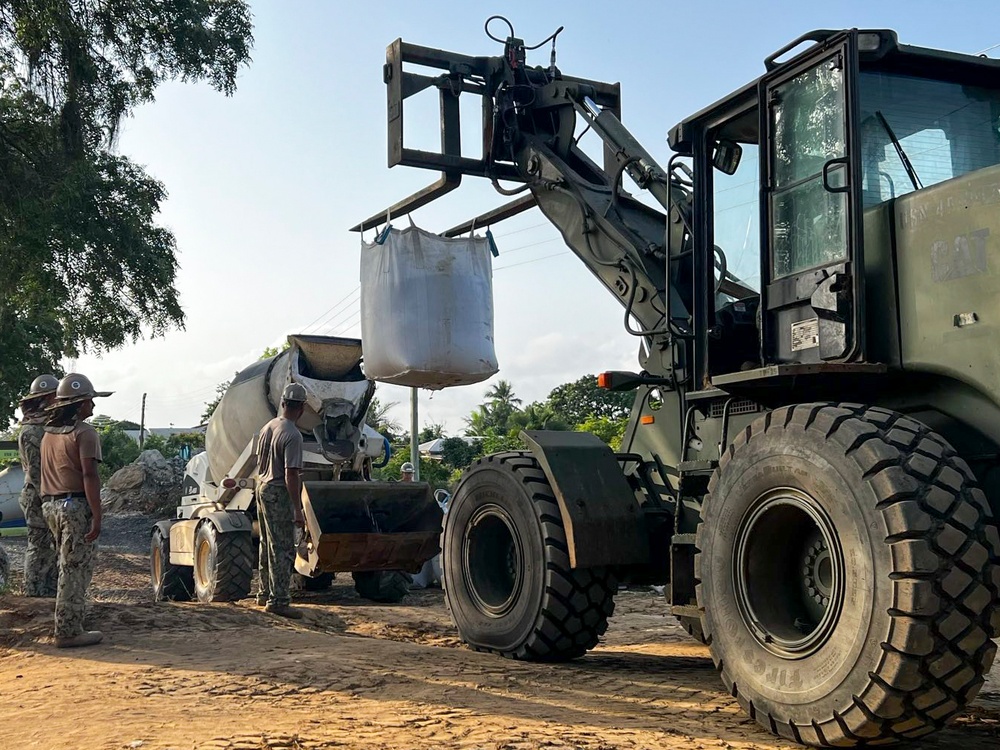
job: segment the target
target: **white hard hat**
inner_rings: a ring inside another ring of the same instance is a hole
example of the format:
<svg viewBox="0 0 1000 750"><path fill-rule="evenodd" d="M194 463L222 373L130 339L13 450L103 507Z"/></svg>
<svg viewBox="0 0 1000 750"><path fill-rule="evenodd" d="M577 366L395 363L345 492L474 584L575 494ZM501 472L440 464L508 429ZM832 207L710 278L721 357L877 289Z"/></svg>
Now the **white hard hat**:
<svg viewBox="0 0 1000 750"><path fill-rule="evenodd" d="M299 383L289 383L284 389L282 395L282 400L286 402L305 402L307 399L306 389Z"/></svg>
<svg viewBox="0 0 1000 750"><path fill-rule="evenodd" d="M414 465L410 462L406 462L401 465L400 469L401 473L414 473Z"/></svg>

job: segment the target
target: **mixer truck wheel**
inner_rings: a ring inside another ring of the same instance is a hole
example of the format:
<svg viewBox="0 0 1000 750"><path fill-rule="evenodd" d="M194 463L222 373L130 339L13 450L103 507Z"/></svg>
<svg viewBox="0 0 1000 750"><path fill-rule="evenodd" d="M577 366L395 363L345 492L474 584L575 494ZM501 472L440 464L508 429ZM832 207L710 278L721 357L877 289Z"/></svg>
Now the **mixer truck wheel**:
<svg viewBox="0 0 1000 750"><path fill-rule="evenodd" d="M151 539L150 562L154 601L189 601L194 591L193 571L191 567L174 565L170 563L169 534L164 534L160 528L154 528Z"/></svg>
<svg viewBox="0 0 1000 750"><path fill-rule="evenodd" d="M412 580L411 576L401 571L365 571L352 573L355 584L355 590L362 598L381 603L398 603L405 597L409 590L409 586Z"/></svg>
<svg viewBox="0 0 1000 750"><path fill-rule="evenodd" d="M195 592L199 602L236 601L246 597L250 591L253 568L253 541L249 532L238 531L223 533L219 532L211 521L204 521L198 526L195 537L194 563L194 576Z"/></svg>
<svg viewBox="0 0 1000 750"><path fill-rule="evenodd" d="M612 572L604 568L572 569L570 565L566 536L561 514L548 480L534 457L528 452L509 452L482 457L466 472L449 504L442 541L446 601L463 640L477 650L493 652L509 658L538 661L561 661L579 657L597 644L613 611L617 582Z"/></svg>
<svg viewBox="0 0 1000 750"><path fill-rule="evenodd" d="M293 573L293 588L297 588L304 591L324 591L329 589L335 579L335 573L321 573L315 576L307 576L297 573Z"/></svg>
<svg viewBox="0 0 1000 750"><path fill-rule="evenodd" d="M845 747L912 740L939 729L977 694L997 652L991 640L1000 631L1000 537L988 504L968 466L942 437L917 421L888 410L855 405L807 404L778 409L755 420L728 448L710 482L697 538L696 577L711 653L727 689L756 720L772 732L804 744Z"/></svg>
<svg viewBox="0 0 1000 750"><path fill-rule="evenodd" d="M692 638L700 643L705 644L707 643L702 626L701 618L690 617L686 616L678 616L677 619L679 623Z"/></svg>

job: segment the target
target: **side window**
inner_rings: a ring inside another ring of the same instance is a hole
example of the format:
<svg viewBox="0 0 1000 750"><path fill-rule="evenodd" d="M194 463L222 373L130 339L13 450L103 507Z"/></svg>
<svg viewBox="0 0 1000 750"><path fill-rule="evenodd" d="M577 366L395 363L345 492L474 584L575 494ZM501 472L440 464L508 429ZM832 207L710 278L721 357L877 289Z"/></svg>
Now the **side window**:
<svg viewBox="0 0 1000 750"><path fill-rule="evenodd" d="M741 144L743 152L737 171L731 176L717 170L713 174L714 243L726 254L728 273L736 277L742 285L759 292L760 288L760 260L759 149L756 144Z"/></svg>
<svg viewBox="0 0 1000 750"><path fill-rule="evenodd" d="M848 196L847 192L832 192L824 185L823 170L828 161L846 156L846 126L844 72L838 58L831 58L775 88L770 111L773 151L772 159L771 232L773 248L772 278L780 278L845 259L847 250ZM845 186L845 164L829 167L828 184L835 189Z"/></svg>

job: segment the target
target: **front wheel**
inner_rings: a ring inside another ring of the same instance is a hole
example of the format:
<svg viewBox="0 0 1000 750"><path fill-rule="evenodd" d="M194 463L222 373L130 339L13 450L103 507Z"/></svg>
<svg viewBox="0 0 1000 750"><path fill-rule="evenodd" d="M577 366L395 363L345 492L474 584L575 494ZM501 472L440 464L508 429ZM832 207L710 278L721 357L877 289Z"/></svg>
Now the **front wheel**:
<svg viewBox="0 0 1000 750"><path fill-rule="evenodd" d="M212 521L204 521L197 528L195 538L194 580L196 598L201 602L236 601L246 597L250 591L253 568L253 542L249 532L238 531L223 533L218 531Z"/></svg>
<svg viewBox="0 0 1000 750"><path fill-rule="evenodd" d="M380 603L400 603L408 593L412 577L403 571L361 571L352 573L356 592L361 598Z"/></svg>
<svg viewBox="0 0 1000 750"><path fill-rule="evenodd" d="M572 569L561 514L547 477L531 453L510 452L483 457L466 473L450 502L441 544L447 606L463 640L477 650L490 651L509 658L542 661L561 661L579 657L597 644L614 609L615 577L607 568Z"/></svg>
<svg viewBox="0 0 1000 750"><path fill-rule="evenodd" d="M1000 537L985 498L968 467L944 439L918 422L887 410L853 405L808 404L778 409L759 418L731 444L712 478L698 535L696 566L705 635L725 685L751 715L766 728L794 741L820 746L848 746L909 740L934 732L976 695L995 657L1000 593Z"/></svg>

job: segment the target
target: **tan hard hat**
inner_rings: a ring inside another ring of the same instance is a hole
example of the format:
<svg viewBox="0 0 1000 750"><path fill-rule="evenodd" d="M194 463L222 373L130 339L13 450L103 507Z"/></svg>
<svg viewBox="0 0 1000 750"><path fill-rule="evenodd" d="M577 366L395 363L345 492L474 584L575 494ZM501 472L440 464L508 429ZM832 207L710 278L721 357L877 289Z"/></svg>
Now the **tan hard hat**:
<svg viewBox="0 0 1000 750"><path fill-rule="evenodd" d="M290 383L284 387L282 395L282 401L289 402L305 402L307 399L307 394L305 389L300 383Z"/></svg>
<svg viewBox="0 0 1000 750"><path fill-rule="evenodd" d="M29 393L20 400L23 402L36 399L52 394L56 391L58 384L58 379L53 374L45 374L35 378L30 387Z"/></svg>
<svg viewBox="0 0 1000 750"><path fill-rule="evenodd" d="M53 409L94 398L110 396L114 392L100 392L96 391L90 379L80 373L70 373L60 380L55 394L57 400L48 408Z"/></svg>

